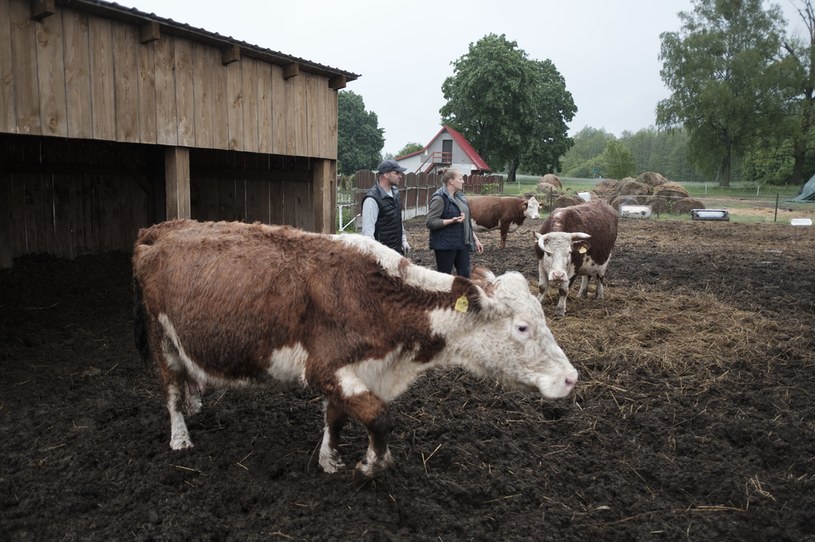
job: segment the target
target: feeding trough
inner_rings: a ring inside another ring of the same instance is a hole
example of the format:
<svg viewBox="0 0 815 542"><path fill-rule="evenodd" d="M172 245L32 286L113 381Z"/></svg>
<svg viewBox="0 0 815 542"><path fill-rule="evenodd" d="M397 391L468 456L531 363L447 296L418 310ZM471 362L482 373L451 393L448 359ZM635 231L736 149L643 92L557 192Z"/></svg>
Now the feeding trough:
<svg viewBox="0 0 815 542"><path fill-rule="evenodd" d="M620 205L620 216L624 218L649 218L652 212L652 208L647 205L626 205Z"/></svg>
<svg viewBox="0 0 815 542"><path fill-rule="evenodd" d="M811 218L794 218L790 219L790 225L795 226L812 226L812 222L813 223Z"/></svg>
<svg viewBox="0 0 815 542"><path fill-rule="evenodd" d="M701 220L724 221L729 221L729 212L724 209L691 209L691 215L693 220Z"/></svg>

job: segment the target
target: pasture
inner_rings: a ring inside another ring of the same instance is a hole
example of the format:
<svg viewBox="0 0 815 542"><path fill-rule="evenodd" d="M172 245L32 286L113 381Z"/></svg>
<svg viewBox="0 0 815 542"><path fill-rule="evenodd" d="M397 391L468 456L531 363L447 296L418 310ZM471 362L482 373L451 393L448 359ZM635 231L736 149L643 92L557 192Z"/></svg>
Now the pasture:
<svg viewBox="0 0 815 542"><path fill-rule="evenodd" d="M109 254L66 260L36 255L15 260L15 267L0 274L0 540L484 540L802 540L815 538L815 228L789 225L621 219L617 247L609 267L604 301L570 299L567 317L549 322L555 337L582 375L575 394L554 403L455 371L430 373L393 404L395 428L390 443L396 466L374 481L355 480L349 471L327 476L316 465L322 425L320 397L310 390L295 387L207 392L202 413L187 420L197 447L184 453L169 450L169 419L155 373L142 365L133 345L129 255ZM529 220L498 249L498 232L480 234L487 251L473 259L499 273L512 269L523 272L536 289L537 265L531 246L540 221ZM434 267L423 218L407 223L415 262ZM363 427L352 424L343 435L344 456L360 457L367 444ZM556 300L553 291L543 303L548 316Z"/></svg>

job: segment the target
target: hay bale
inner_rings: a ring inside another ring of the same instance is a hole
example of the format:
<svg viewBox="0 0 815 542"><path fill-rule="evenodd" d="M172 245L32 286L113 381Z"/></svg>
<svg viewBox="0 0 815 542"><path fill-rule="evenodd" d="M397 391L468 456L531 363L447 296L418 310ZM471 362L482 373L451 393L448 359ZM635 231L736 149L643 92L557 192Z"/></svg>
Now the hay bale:
<svg viewBox="0 0 815 542"><path fill-rule="evenodd" d="M623 195L615 195L609 200L609 204L613 207L619 212L621 205L646 205L647 196Z"/></svg>
<svg viewBox="0 0 815 542"><path fill-rule="evenodd" d="M577 196L573 195L564 194L559 196L558 196L554 202L554 207L557 208L571 206L580 204L585 203L583 199Z"/></svg>
<svg viewBox="0 0 815 542"><path fill-rule="evenodd" d="M666 214L671 212L671 206L672 200L654 195L650 197L646 200L645 204L650 206L652 208L652 212L656 214Z"/></svg>
<svg viewBox="0 0 815 542"><path fill-rule="evenodd" d="M671 212L674 214L684 214L689 213L693 209L702 209L706 208L703 202L699 199L687 197L689 198L682 198L674 201Z"/></svg>
<svg viewBox="0 0 815 542"><path fill-rule="evenodd" d="M674 198L676 199L689 197L689 193L681 184L673 182L667 182L654 188L654 194L667 198Z"/></svg>
<svg viewBox="0 0 815 542"><path fill-rule="evenodd" d="M647 184L653 188L663 185L669 182L665 177L658 173L654 172L644 172L638 176L636 180L641 183Z"/></svg>
<svg viewBox="0 0 815 542"><path fill-rule="evenodd" d="M594 192L605 197L609 197L613 195L616 191L617 186L619 181L614 179L605 179L597 183L593 191Z"/></svg>
<svg viewBox="0 0 815 542"><path fill-rule="evenodd" d="M633 178L629 177L620 181L616 187L615 194L619 196L632 195L638 196L643 195L650 195L652 192L652 188L647 184L638 182Z"/></svg>
<svg viewBox="0 0 815 542"><path fill-rule="evenodd" d="M547 194L547 195L551 193L560 194L560 187L550 183L541 181L537 186L537 192L540 193Z"/></svg>
<svg viewBox="0 0 815 542"><path fill-rule="evenodd" d="M549 173L550 174L546 174L539 179L539 183L546 183L550 184L554 186L558 189L563 189L562 183L560 179L557 175Z"/></svg>

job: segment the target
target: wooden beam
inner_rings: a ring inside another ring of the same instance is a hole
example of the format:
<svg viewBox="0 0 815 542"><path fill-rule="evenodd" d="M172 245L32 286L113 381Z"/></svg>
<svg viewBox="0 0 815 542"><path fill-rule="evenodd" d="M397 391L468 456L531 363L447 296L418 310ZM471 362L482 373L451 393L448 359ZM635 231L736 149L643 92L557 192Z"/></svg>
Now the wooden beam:
<svg viewBox="0 0 815 542"><path fill-rule="evenodd" d="M314 231L322 233L335 233L337 228L336 219L336 164L335 160L317 159L312 161L312 183L314 222Z"/></svg>
<svg viewBox="0 0 815 542"><path fill-rule="evenodd" d="M346 87L347 82L347 78L343 75L337 75L329 79L329 88L336 90L342 89Z"/></svg>
<svg viewBox="0 0 815 542"><path fill-rule="evenodd" d="M160 26L158 22L150 21L145 23L140 26L140 43L144 44L159 40L161 36L160 31Z"/></svg>
<svg viewBox="0 0 815 542"><path fill-rule="evenodd" d="M31 0L30 3L31 15L31 19L38 21L41 21L51 15L56 14L55 0Z"/></svg>
<svg viewBox="0 0 815 542"><path fill-rule="evenodd" d="M241 56L240 47L236 45L233 45L226 48L222 49L222 57L221 59L222 65L228 65L232 63L240 60Z"/></svg>
<svg viewBox="0 0 815 542"><path fill-rule="evenodd" d="M300 71L300 67L299 63L292 62L283 67L283 73L284 79L289 79L293 77L298 76Z"/></svg>
<svg viewBox="0 0 815 542"><path fill-rule="evenodd" d="M191 218L190 172L189 149L181 147L170 147L165 150L165 182L166 204L166 220L178 218Z"/></svg>

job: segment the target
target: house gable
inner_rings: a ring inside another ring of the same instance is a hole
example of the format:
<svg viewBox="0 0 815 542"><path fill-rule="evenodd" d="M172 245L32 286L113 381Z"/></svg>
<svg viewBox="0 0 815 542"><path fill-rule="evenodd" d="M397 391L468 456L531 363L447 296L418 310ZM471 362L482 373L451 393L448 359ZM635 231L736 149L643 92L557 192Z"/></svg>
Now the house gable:
<svg viewBox="0 0 815 542"><path fill-rule="evenodd" d="M461 133L445 124L440 130L422 150L394 158L409 171L420 172L428 172L439 167L454 167L465 174L490 173L491 169Z"/></svg>

